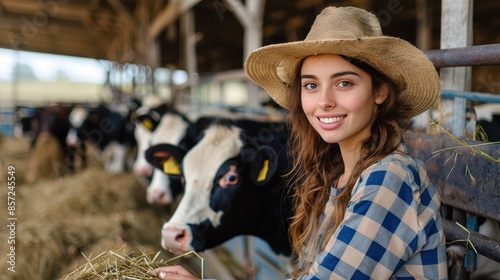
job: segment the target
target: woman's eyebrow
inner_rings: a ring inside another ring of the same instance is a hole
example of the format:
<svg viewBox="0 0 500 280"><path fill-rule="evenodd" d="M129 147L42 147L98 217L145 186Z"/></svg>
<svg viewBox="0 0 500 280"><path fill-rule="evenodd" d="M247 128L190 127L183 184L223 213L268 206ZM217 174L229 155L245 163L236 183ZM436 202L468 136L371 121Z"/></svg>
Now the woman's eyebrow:
<svg viewBox="0 0 500 280"><path fill-rule="evenodd" d="M347 75L354 75L359 77L360 75L358 73L351 71L343 71L345 72L340 72L332 74L330 77L330 78L334 78Z"/></svg>
<svg viewBox="0 0 500 280"><path fill-rule="evenodd" d="M301 79L316 79L316 76L314 75L301 75Z"/></svg>
<svg viewBox="0 0 500 280"><path fill-rule="evenodd" d="M341 72L335 73L330 76L330 78L336 78L342 76L350 75L354 75L359 77L360 75L358 73L351 71L345 71ZM303 74L305 75L301 75L301 79L314 79L317 77L314 75Z"/></svg>

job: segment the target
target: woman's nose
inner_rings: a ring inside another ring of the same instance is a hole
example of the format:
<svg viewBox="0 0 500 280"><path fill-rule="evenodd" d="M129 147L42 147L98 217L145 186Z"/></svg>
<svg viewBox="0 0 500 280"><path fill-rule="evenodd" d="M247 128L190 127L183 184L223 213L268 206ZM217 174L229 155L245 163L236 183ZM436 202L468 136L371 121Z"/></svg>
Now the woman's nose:
<svg viewBox="0 0 500 280"><path fill-rule="evenodd" d="M322 90L322 91L320 95L319 102L319 107L323 109L330 109L334 107L335 107L336 103L335 102L334 97L331 91L327 89Z"/></svg>

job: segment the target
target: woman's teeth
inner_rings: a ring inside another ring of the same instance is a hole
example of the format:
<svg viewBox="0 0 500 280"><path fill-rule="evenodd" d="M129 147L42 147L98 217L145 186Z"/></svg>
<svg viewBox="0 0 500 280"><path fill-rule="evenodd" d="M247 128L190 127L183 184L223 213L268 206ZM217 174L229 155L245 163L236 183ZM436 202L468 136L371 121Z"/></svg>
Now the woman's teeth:
<svg viewBox="0 0 500 280"><path fill-rule="evenodd" d="M326 123L328 124L338 122L345 118L343 117L333 117L331 118L319 118L319 119L322 123Z"/></svg>

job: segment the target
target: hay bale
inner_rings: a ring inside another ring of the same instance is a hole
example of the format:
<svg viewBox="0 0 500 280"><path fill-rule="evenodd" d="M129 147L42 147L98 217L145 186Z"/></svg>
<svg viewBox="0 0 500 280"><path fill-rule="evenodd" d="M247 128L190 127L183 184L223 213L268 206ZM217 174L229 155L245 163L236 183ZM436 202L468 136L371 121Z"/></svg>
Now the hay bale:
<svg viewBox="0 0 500 280"><path fill-rule="evenodd" d="M25 139L5 138L1 155L2 170L0 172L4 175L8 165L16 165L16 238L16 273L3 273L2 279L63 279L79 265L83 265L88 262L82 255L94 257L106 251L118 252L124 246L123 255L127 256L133 252L157 252L162 250L160 244L162 222L168 219L168 214L158 207L149 205L146 201L146 189L133 174L128 173L110 174L97 165L84 169L73 175L67 174L54 180L40 180L29 183L23 183L19 179L23 171L30 172L30 142ZM9 233L4 226L0 231L0 240L8 240ZM0 199L5 206L7 201L6 188L1 188ZM0 262L0 271L8 271L8 262ZM0 185L6 186L7 176L0 176ZM5 221L7 217L5 211L0 211L0 219ZM1 247L2 252L8 249L6 241ZM163 252L167 257L169 252Z"/></svg>
<svg viewBox="0 0 500 280"><path fill-rule="evenodd" d="M16 272L12 275L7 275L8 279L53 279L60 268L65 265L73 258L79 254L82 250L98 240L107 239L119 238L119 234L117 229L119 225L111 221L105 216L99 217L77 217L72 221L68 219L64 221L37 220L19 221L16 225ZM0 269L7 271L9 264L3 261L0 265ZM1 232L2 240L7 240L6 233Z"/></svg>
<svg viewBox="0 0 500 280"><path fill-rule="evenodd" d="M81 256L81 252L93 252L103 249L102 243L117 244L121 246L108 246L115 250L125 244L130 248L150 251L159 249L159 243L160 223L155 227L144 227L138 216L145 217L148 213L140 214L133 213L125 214L120 213L110 217L106 215L85 215L69 217L64 220L52 220L46 219L25 221L19 220L16 231L16 260L17 266L15 274L7 275L7 279L55 279L71 262ZM3 271L7 271L9 263L1 262L0 267ZM7 240L7 233L3 231L0 235L1 240ZM147 238L151 231L155 232L156 236ZM150 219L156 219L151 217L149 212Z"/></svg>
<svg viewBox="0 0 500 280"><path fill-rule="evenodd" d="M34 182L41 179L53 179L62 175L62 168L64 161L64 157L62 147L58 140L51 134L47 132L41 132L36 139L35 145L31 154L28 177L28 182Z"/></svg>
<svg viewBox="0 0 500 280"><path fill-rule="evenodd" d="M133 173L111 174L101 169L89 168L73 176L66 176L53 181L45 180L16 186L16 217L18 218L16 226L16 272L6 274L4 279L56 279L68 265L96 244L104 242L126 243L130 248L145 248L156 251L161 250L160 244L162 219L156 209L147 204L145 197L145 188L137 182ZM0 240L7 240L8 233L3 227L0 231ZM8 271L8 262L0 262L0 270ZM0 215L4 221L6 216L3 211ZM0 200L6 200L5 196Z"/></svg>
<svg viewBox="0 0 500 280"><path fill-rule="evenodd" d="M29 158L30 140L25 137L18 138L6 137L0 147L0 167L2 168L0 171L0 181L6 178L6 172L8 166L14 166L16 169L16 184L19 185L26 183L26 178L25 173L27 172L29 163Z"/></svg>
<svg viewBox="0 0 500 280"><path fill-rule="evenodd" d="M69 216L77 214L90 215L108 214L146 208L150 208L146 201L146 190L135 178L132 174L112 174L97 168L89 168L73 176L68 176L58 180L50 181L41 181L36 184L32 184L19 189L19 195L23 197L23 201L31 201L22 205L21 215L28 215L32 218L42 218L49 217L52 219L64 219Z"/></svg>

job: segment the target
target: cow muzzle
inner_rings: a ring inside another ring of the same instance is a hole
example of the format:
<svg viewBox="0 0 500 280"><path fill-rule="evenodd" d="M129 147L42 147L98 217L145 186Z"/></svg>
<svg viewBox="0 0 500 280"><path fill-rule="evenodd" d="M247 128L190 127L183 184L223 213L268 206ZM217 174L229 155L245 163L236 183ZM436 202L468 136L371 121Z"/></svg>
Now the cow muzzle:
<svg viewBox="0 0 500 280"><path fill-rule="evenodd" d="M162 242L161 240L162 247L170 251L170 252L178 254L188 252L194 250L191 245L192 236L190 228L186 226L182 226L173 224L168 224L168 223L163 226L162 231Z"/></svg>
<svg viewBox="0 0 500 280"><path fill-rule="evenodd" d="M172 203L173 201L169 193L161 190L155 189L149 189L148 187L147 194L147 200L149 204L156 205L168 205Z"/></svg>
<svg viewBox="0 0 500 280"><path fill-rule="evenodd" d="M138 176L151 176L153 172L153 168L151 166L145 165L134 165L133 170L134 174Z"/></svg>

